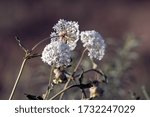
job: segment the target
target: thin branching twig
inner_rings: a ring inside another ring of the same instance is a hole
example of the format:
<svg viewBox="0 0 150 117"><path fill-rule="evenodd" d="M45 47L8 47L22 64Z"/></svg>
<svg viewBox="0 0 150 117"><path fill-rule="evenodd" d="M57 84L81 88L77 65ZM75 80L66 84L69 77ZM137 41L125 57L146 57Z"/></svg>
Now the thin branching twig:
<svg viewBox="0 0 150 117"><path fill-rule="evenodd" d="M25 53L27 53L28 49L25 48L25 47L21 42L19 38L20 37L15 36L15 38L18 43L18 44Z"/></svg>
<svg viewBox="0 0 150 117"><path fill-rule="evenodd" d="M10 101L13 97L17 86L20 80L24 67L28 59L28 54L29 56L28 51L21 42L18 37L15 37L15 38L18 43L18 44L25 53L25 57L24 58L21 66L16 80L10 95L9 98Z"/></svg>
<svg viewBox="0 0 150 117"><path fill-rule="evenodd" d="M26 48L21 42L19 38L19 37L16 36L15 38L18 43L18 44L25 53L24 58L22 63L17 77L14 85L10 95L9 98L10 101L13 97L16 90L16 88L21 78L21 76L23 72L25 65L28 59L39 57L42 55L37 53L35 54L33 54L32 51L38 47L36 46L38 46L44 42L45 41L49 39L50 37L49 38L45 38L45 39L39 42L34 46L33 47L30 52L27 48L26 50Z"/></svg>
<svg viewBox="0 0 150 117"><path fill-rule="evenodd" d="M10 95L9 99L10 101L13 97L17 86L20 80L24 67L26 62L27 62L27 58L25 58L22 63L21 68L20 67L19 73L16 80Z"/></svg>
<svg viewBox="0 0 150 117"><path fill-rule="evenodd" d="M99 74L105 78L101 80L104 81L102 82L108 83L108 80L106 75L100 70L101 71L94 69L90 69L85 71L84 70L83 74L88 73L92 71L93 71Z"/></svg>
<svg viewBox="0 0 150 117"><path fill-rule="evenodd" d="M75 75L74 74L77 70L81 63L85 53L87 49L83 49L85 50L83 51L81 56L76 66L72 75L71 76ZM71 82L72 78L73 77L70 78L69 78L63 89L63 90L66 89L70 82ZM59 99L61 100L64 94L63 92L62 94L61 94ZM73 78L73 79L74 79L75 78Z"/></svg>
<svg viewBox="0 0 150 117"><path fill-rule="evenodd" d="M59 95L72 88L76 87L82 89L90 88L92 85L91 83L89 83L85 84L73 85L68 86L64 89L59 92L50 98L50 100L52 100L59 96Z"/></svg>
<svg viewBox="0 0 150 117"><path fill-rule="evenodd" d="M44 42L52 38L50 37L48 37L44 39L39 42L32 47L31 51L35 50L36 48Z"/></svg>
<svg viewBox="0 0 150 117"><path fill-rule="evenodd" d="M52 90L51 85L52 81L52 77L54 68L54 66L52 66L50 72L50 76L48 86L44 99L46 99L47 100L51 90Z"/></svg>

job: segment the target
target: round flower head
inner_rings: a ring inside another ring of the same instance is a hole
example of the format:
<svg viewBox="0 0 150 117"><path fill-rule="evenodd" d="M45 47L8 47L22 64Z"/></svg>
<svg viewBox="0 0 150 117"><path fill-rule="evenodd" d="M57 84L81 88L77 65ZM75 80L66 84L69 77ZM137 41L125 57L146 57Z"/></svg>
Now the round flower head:
<svg viewBox="0 0 150 117"><path fill-rule="evenodd" d="M105 44L103 39L99 33L93 30L91 31L85 31L81 32L80 37L81 35L81 40L83 44L83 46L87 48L88 50L88 55L91 59L95 58L99 60L101 60L103 58L105 50Z"/></svg>
<svg viewBox="0 0 150 117"><path fill-rule="evenodd" d="M71 56L70 49L68 45L62 42L58 41L53 41L55 42L52 42L45 47L42 53L42 58L41 56L42 61L49 64L49 65L53 65L58 68L62 66L66 66L70 65L71 60Z"/></svg>
<svg viewBox="0 0 150 117"><path fill-rule="evenodd" d="M68 44L71 50L74 50L76 46L76 44L79 39L79 26L77 22L71 21L67 21L62 19L61 18L58 22L53 28L56 32L54 32L51 34L52 40L53 41L59 40L64 42Z"/></svg>

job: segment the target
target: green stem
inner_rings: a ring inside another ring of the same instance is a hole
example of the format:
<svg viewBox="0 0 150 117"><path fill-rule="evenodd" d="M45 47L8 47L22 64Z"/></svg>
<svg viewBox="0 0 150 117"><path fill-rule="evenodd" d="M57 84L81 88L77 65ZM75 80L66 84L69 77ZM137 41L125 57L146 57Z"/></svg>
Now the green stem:
<svg viewBox="0 0 150 117"><path fill-rule="evenodd" d="M16 80L10 95L9 100L13 100L12 99L16 90L16 88L20 80L24 67L27 60L27 58L24 58L23 62L22 63L21 67L19 71L19 73Z"/></svg>

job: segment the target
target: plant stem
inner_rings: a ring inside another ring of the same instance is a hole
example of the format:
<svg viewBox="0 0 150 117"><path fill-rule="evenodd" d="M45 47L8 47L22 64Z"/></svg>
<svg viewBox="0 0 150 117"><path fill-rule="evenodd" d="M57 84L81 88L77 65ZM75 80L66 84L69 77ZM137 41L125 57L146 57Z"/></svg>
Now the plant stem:
<svg viewBox="0 0 150 117"><path fill-rule="evenodd" d="M46 99L47 100L51 90L51 86L52 78L52 74L54 69L53 65L50 71L50 80L49 78L48 88L45 95L44 99Z"/></svg>
<svg viewBox="0 0 150 117"><path fill-rule="evenodd" d="M30 51L23 46L25 45L23 45L18 37L15 37L17 42L18 42L19 45L25 53L25 58L24 58L21 66L16 80L10 95L9 98L10 101L13 97L17 86L19 82L24 68L25 64L27 61L27 60L32 58L42 56L38 54L31 54L33 51L35 49L41 44L45 41L51 38L49 37L44 39L39 42L32 47L31 51ZM50 80L49 82L51 82ZM49 84L50 86L50 83Z"/></svg>
<svg viewBox="0 0 150 117"><path fill-rule="evenodd" d="M81 63L85 53L87 49L83 49L85 50L83 51L81 56L73 72L73 75L77 70L78 68ZM72 78L70 78L65 85L63 89L63 90L66 89L70 82L71 82ZM63 92L60 96L59 100L61 100L64 94Z"/></svg>
<svg viewBox="0 0 150 117"><path fill-rule="evenodd" d="M40 41L32 47L31 51L35 50L39 45L46 41L50 39L50 37L48 37Z"/></svg>
<svg viewBox="0 0 150 117"><path fill-rule="evenodd" d="M103 75L103 77L102 81L106 83L108 83L108 81L107 77L102 71L101 69L100 71L95 69L94 69L91 69L84 71L83 74L87 73L91 71L93 71L101 75L102 77Z"/></svg>
<svg viewBox="0 0 150 117"><path fill-rule="evenodd" d="M140 87L142 88L142 91L144 95L147 100L150 100L150 98L145 88L145 86Z"/></svg>
<svg viewBox="0 0 150 117"><path fill-rule="evenodd" d="M52 97L49 99L52 100L67 90L73 87L75 87L75 85L70 85L72 86L69 86L62 90Z"/></svg>
<svg viewBox="0 0 150 117"><path fill-rule="evenodd" d="M19 73L16 80L10 95L9 99L10 101L13 97L17 86L21 77L26 61L27 63L27 58L24 58L23 62L22 63L21 67L19 71Z"/></svg>
<svg viewBox="0 0 150 117"><path fill-rule="evenodd" d="M48 86L50 86L52 81L52 78L54 67L53 65L50 72L50 77Z"/></svg>
<svg viewBox="0 0 150 117"><path fill-rule="evenodd" d="M52 37L48 37L40 41L32 47L31 51L33 51L40 45L44 42L52 38L56 37L58 36L54 36Z"/></svg>
<svg viewBox="0 0 150 117"><path fill-rule="evenodd" d="M105 75L102 71L99 71L95 69L90 69L85 71L82 73L87 73L91 71L95 71L96 72L102 76L106 76Z"/></svg>
<svg viewBox="0 0 150 117"><path fill-rule="evenodd" d="M65 85L62 91L65 90L71 81L71 78L69 78L69 79ZM61 93L60 98L59 96L59 100L61 100L64 94L65 93Z"/></svg>
<svg viewBox="0 0 150 117"><path fill-rule="evenodd" d="M81 63L85 53L87 49L83 49L85 50L83 51L81 56L79 60L77 65L76 66L74 70L74 72L76 72L78 68Z"/></svg>

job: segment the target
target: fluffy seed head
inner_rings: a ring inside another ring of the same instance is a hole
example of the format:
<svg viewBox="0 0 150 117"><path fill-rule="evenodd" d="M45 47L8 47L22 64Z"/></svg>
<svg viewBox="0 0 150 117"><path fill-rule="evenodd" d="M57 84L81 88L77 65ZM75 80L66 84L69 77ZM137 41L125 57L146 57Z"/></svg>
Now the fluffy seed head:
<svg viewBox="0 0 150 117"><path fill-rule="evenodd" d="M105 44L103 39L99 33L93 30L91 31L85 31L81 32L80 37L81 37L81 41L82 41L84 47L88 49L88 55L91 59L95 58L99 60L101 60L103 58L105 50Z"/></svg>
<svg viewBox="0 0 150 117"><path fill-rule="evenodd" d="M79 26L77 22L71 21L67 21L62 19L61 18L55 26L54 24L53 30L54 28L55 33L54 31L51 35L52 39L52 41L62 41L68 44L71 50L74 50L76 46L76 44L79 39Z"/></svg>
<svg viewBox="0 0 150 117"><path fill-rule="evenodd" d="M58 68L63 66L67 66L70 65L71 60L71 56L70 49L68 45L62 42L58 41L53 41L55 42L52 42L45 47L42 53L42 58L41 56L42 61L50 65L53 65Z"/></svg>

